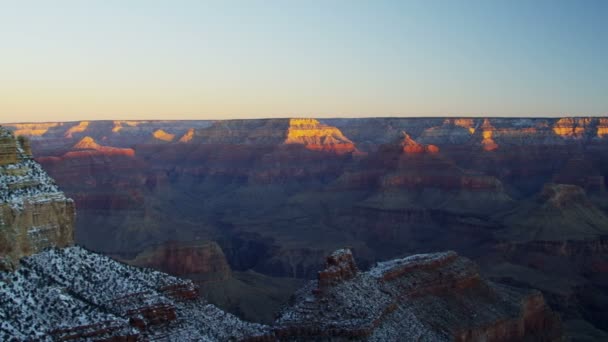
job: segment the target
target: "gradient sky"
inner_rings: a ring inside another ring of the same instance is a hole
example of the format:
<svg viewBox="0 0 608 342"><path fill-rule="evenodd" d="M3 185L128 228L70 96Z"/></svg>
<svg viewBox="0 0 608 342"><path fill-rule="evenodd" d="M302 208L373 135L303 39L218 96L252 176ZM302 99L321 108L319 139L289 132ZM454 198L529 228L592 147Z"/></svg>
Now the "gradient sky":
<svg viewBox="0 0 608 342"><path fill-rule="evenodd" d="M579 0L565 1L526 0L432 1L220 1L84 0L0 1L0 122L100 119L209 119L302 116L323 117L461 115L515 116L608 115L608 1Z"/></svg>

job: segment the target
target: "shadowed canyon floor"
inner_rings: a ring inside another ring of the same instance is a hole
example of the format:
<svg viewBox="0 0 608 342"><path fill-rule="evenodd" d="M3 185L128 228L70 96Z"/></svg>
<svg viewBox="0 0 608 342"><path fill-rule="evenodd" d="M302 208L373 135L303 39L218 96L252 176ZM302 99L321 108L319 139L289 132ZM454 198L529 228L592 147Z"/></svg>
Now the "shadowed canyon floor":
<svg viewBox="0 0 608 342"><path fill-rule="evenodd" d="M261 317L266 324L302 279L312 279L323 266L326 254L348 245L357 253L359 266L365 270L378 261L416 253L453 250L480 263L482 273L503 284L542 290L549 304L562 315L568 332L582 340L596 336L608 328L608 200L604 181L608 171L608 118L510 119L497 118L427 119L376 118L372 119L275 119L261 120L124 122L100 121L46 124L17 124L5 126L30 138L33 155L74 201L77 209L75 240L83 246L128 262L191 278L205 289L203 295L244 318ZM273 289L284 286L286 290L263 315L251 299L276 293L263 287L266 282ZM251 304L238 308L230 298L247 298Z"/></svg>

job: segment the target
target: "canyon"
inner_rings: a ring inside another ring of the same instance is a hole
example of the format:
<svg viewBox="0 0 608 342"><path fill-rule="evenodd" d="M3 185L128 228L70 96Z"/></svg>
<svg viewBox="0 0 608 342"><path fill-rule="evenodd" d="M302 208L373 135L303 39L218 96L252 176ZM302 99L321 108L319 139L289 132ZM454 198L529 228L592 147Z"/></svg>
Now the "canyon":
<svg viewBox="0 0 608 342"><path fill-rule="evenodd" d="M129 261L133 266L74 245L74 207L37 162L33 161L24 138L17 139L9 132L0 127L3 143L0 150L5 157L0 172L0 204L9 208L20 217L36 217L31 220L2 220L0 237L5 243L0 255L11 268L0 270L0 337L7 341L141 341L145 340L196 341L296 341L304 339L329 340L379 340L422 339L432 341L506 341L516 339L532 339L542 341L560 341L563 336L562 320L546 304L540 292L496 284L481 277L474 263L452 251L417 255L379 263L366 272L360 272L350 249L339 249L327 257L325 269L318 273L318 277L296 292L289 305L285 306L276 320L269 324L249 323L205 301L196 282L156 271L152 267L180 275L213 275L220 280L230 277L230 270L220 246L214 242L166 242L142 251ZM76 148L92 148L97 151L108 152L86 138L86 147L79 143ZM40 221L45 224L44 240L38 234ZM40 211L48 204L63 211ZM16 252L6 247L11 244L19 247Z"/></svg>
<svg viewBox="0 0 608 342"><path fill-rule="evenodd" d="M608 202L605 179L608 174L608 124L605 118L564 118L445 118L277 119L210 121L102 121L37 124L4 124L6 128L27 137L34 157L54 179L76 206L75 242L89 249L137 266L145 266L191 279L212 297L226 283L236 290L215 301L242 317L266 317L260 324L273 324L272 319L289 300L290 290L271 300L277 305L262 315L250 308L228 305L226 297L269 297L264 284L295 289L325 268L325 256L347 245L357 257L358 268L367 270L380 261L415 254L451 250L479 264L479 274L499 284L488 287L501 294L501 286L518 289L503 295L512 298L531 298L528 307L538 300L518 294L541 290L549 306L562 316L567 335L593 339L607 331L608 266ZM14 161L9 153L0 155L0 160ZM364 272L352 272L351 283ZM513 327L526 324L512 321Z"/></svg>

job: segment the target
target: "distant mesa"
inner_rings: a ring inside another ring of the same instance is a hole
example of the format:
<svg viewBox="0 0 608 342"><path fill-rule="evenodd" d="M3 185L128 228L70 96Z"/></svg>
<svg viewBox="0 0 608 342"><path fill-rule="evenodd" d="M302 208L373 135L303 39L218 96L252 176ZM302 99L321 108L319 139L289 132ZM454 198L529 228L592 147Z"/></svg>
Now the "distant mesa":
<svg viewBox="0 0 608 342"><path fill-rule="evenodd" d="M591 118L561 118L555 123L553 127L553 131L558 135L562 137L580 138L586 133L587 129L590 125L592 120Z"/></svg>
<svg viewBox="0 0 608 342"><path fill-rule="evenodd" d="M174 140L175 136L174 134L171 134L161 129L159 129L153 132L153 137L159 140L165 141L166 142L170 142Z"/></svg>
<svg viewBox="0 0 608 342"><path fill-rule="evenodd" d="M10 125L14 128L13 132L15 136L23 136L36 137L44 135L49 129L62 125L61 123L27 123L23 124L16 124Z"/></svg>
<svg viewBox="0 0 608 342"><path fill-rule="evenodd" d="M190 142L194 138L195 132L196 131L192 128L190 128L179 140L179 142L184 143Z"/></svg>
<svg viewBox="0 0 608 342"><path fill-rule="evenodd" d="M600 118L599 121L597 131L597 136L600 138L602 138L608 135L608 118Z"/></svg>
<svg viewBox="0 0 608 342"><path fill-rule="evenodd" d="M116 120L118 121L113 121L113 125L112 130L113 133L119 133L123 128L128 127L136 127L141 124L146 122L148 121L134 121Z"/></svg>
<svg viewBox="0 0 608 342"><path fill-rule="evenodd" d="M486 151L492 151L497 150L499 146L493 139L493 133L497 130L493 127L488 119L484 119L484 121L481 127L482 131L482 135L483 139L481 143L482 144L482 148Z"/></svg>
<svg viewBox="0 0 608 342"><path fill-rule="evenodd" d="M86 136L73 146L74 149L91 149L95 150L101 148L101 145L97 144L93 138L89 136Z"/></svg>
<svg viewBox="0 0 608 342"><path fill-rule="evenodd" d="M82 138L78 143L74 145L72 149L77 151L70 151L63 156L70 157L81 156L87 154L119 155L122 155L131 157L135 157L135 151L130 148L120 148L105 146L98 144L91 136L87 136Z"/></svg>
<svg viewBox="0 0 608 342"><path fill-rule="evenodd" d="M87 130L88 127L90 123L89 121L81 121L79 124L68 129L64 135L67 138L73 138L74 133L81 133Z"/></svg>
<svg viewBox="0 0 608 342"><path fill-rule="evenodd" d="M332 152L339 154L351 153L356 151L355 144L343 134L338 128L320 123L317 119L290 119L287 133L287 137L284 142L286 144L299 144L303 145L310 150Z"/></svg>
<svg viewBox="0 0 608 342"><path fill-rule="evenodd" d="M460 127L465 128L469 131L470 134L474 134L476 130L475 127L474 119L468 118L459 118L455 119L446 119L444 123L451 123L455 125Z"/></svg>
<svg viewBox="0 0 608 342"><path fill-rule="evenodd" d="M401 142L403 152L409 155L414 154L420 154L427 153L434 154L439 152L439 148L435 145L425 145L418 143L413 139L412 139L410 135L405 132L402 132L403 136L403 140Z"/></svg>

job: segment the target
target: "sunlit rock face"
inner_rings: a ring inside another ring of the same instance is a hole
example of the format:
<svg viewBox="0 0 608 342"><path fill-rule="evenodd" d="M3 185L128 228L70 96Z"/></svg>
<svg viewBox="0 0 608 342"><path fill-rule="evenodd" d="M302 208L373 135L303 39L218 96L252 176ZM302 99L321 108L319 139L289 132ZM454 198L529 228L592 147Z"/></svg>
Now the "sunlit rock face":
<svg viewBox="0 0 608 342"><path fill-rule="evenodd" d="M453 121L454 125L468 129L470 133L471 134L475 133L476 127L475 129L475 124L474 119L468 118L459 118L455 119L446 119L446 121Z"/></svg>
<svg viewBox="0 0 608 342"><path fill-rule="evenodd" d="M57 127L62 125L62 123L26 123L22 124L13 124L11 125L14 129L13 133L17 136L41 136L45 134L49 129Z"/></svg>
<svg viewBox="0 0 608 342"><path fill-rule="evenodd" d="M124 121L113 121L113 126L111 130L114 133L118 133L122 131L124 129L134 128L142 124L145 124L149 122L147 121L133 121L128 120Z"/></svg>
<svg viewBox="0 0 608 342"><path fill-rule="evenodd" d="M428 127L421 133L417 140L422 143L440 146L448 144L463 144L469 142L476 131L477 124L475 119L445 119L441 125Z"/></svg>
<svg viewBox="0 0 608 342"><path fill-rule="evenodd" d="M344 136L340 130L335 127L322 124L317 119L290 119L285 144L300 144L311 150L333 152L338 154L349 153L355 151L355 146L353 142Z"/></svg>
<svg viewBox="0 0 608 342"><path fill-rule="evenodd" d="M403 132L403 141L401 142L402 148L404 153L409 154L435 153L439 153L439 148L434 145L424 145L420 144L413 140L409 134Z"/></svg>
<svg viewBox="0 0 608 342"><path fill-rule="evenodd" d="M73 151L67 152L63 157L70 158L78 157L89 154L93 151L93 154L98 153L106 155L122 155L130 157L135 157L135 150L128 148L118 148L106 146L99 145L92 137L86 136L73 146Z"/></svg>
<svg viewBox="0 0 608 342"><path fill-rule="evenodd" d="M81 133L86 131L90 123L89 121L81 121L81 122L74 126L73 126L66 131L64 135L67 138L71 138L77 133Z"/></svg>
<svg viewBox="0 0 608 342"><path fill-rule="evenodd" d="M589 131L589 127L592 122L592 118L560 118L553 126L553 130L555 134L562 137L579 138L583 137L583 135Z"/></svg>
<svg viewBox="0 0 608 342"><path fill-rule="evenodd" d="M0 126L0 156L5 156L0 165L0 270L12 269L16 267L20 258L29 255L37 253L47 247L55 246L62 247L73 244L74 228L74 203L59 190L55 183L32 158L25 148L23 139L15 139L11 133Z"/></svg>
<svg viewBox="0 0 608 342"><path fill-rule="evenodd" d="M482 135L483 139L481 142L482 146L485 151L493 151L499 148L498 144L492 139L495 129L490 123L489 119L485 119L484 122L481 127Z"/></svg>
<svg viewBox="0 0 608 342"><path fill-rule="evenodd" d="M161 129L158 130L154 131L152 135L153 135L154 138L162 141L169 142L173 141L176 135L168 133Z"/></svg>
<svg viewBox="0 0 608 342"><path fill-rule="evenodd" d="M603 138L608 135L608 118L600 118L599 121L597 129L597 135L599 138Z"/></svg>
<svg viewBox="0 0 608 342"><path fill-rule="evenodd" d="M195 129L191 128L179 139L179 142L184 143L190 142L193 138L195 133Z"/></svg>

